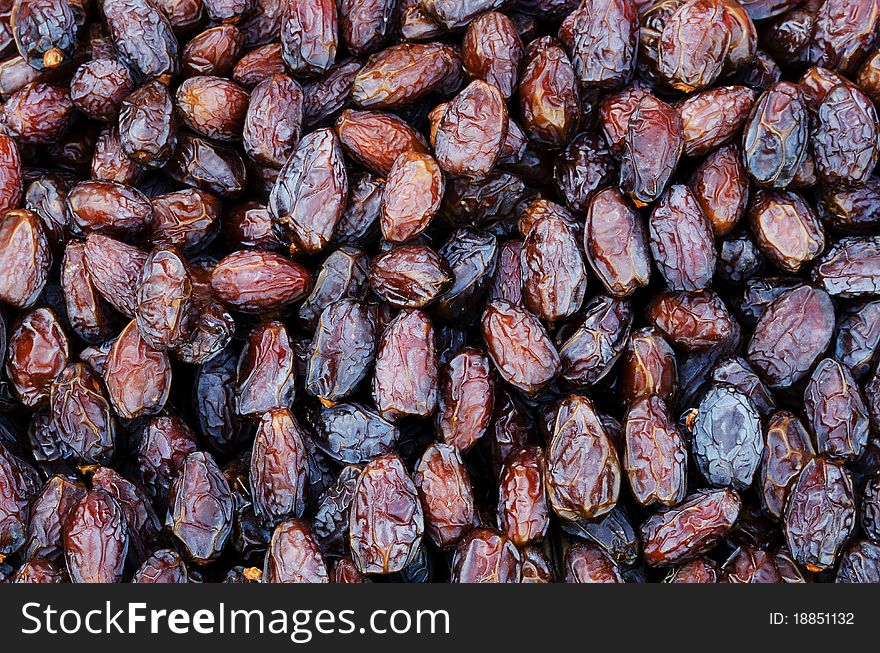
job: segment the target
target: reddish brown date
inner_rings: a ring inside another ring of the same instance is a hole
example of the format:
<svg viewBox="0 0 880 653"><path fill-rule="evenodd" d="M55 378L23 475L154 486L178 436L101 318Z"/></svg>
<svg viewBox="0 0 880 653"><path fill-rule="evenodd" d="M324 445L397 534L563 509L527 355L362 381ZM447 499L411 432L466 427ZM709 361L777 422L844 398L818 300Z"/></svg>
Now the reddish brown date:
<svg viewBox="0 0 880 653"><path fill-rule="evenodd" d="M471 481L459 450L450 444L438 443L429 446L419 461L414 472L413 480L424 508L427 533L433 542L442 548L453 547L474 524L476 519L473 491Z"/></svg>
<svg viewBox="0 0 880 653"><path fill-rule="evenodd" d="M424 513L416 488L406 471L400 458L395 455L378 457L366 465L358 481L350 513L350 544L352 556L359 570L363 573L389 574L399 571L406 567L416 556L424 529Z"/></svg>

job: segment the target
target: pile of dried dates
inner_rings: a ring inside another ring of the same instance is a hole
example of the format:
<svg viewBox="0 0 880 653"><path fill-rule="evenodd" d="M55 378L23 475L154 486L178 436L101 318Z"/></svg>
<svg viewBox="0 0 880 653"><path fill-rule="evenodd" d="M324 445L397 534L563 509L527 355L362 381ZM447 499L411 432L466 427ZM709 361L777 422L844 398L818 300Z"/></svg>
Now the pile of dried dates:
<svg viewBox="0 0 880 653"><path fill-rule="evenodd" d="M880 144L880 0L1 0L0 22L0 582L681 582L722 583L880 582Z"/></svg>

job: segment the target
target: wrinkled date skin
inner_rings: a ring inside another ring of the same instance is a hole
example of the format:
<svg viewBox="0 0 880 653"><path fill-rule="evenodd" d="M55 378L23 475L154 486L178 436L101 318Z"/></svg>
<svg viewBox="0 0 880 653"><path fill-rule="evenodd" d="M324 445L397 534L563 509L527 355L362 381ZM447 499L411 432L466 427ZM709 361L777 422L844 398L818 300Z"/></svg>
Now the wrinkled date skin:
<svg viewBox="0 0 880 653"><path fill-rule="evenodd" d="M0 0L0 583L132 582L137 583L814 583L880 582L880 51L880 0Z"/></svg>
<svg viewBox="0 0 880 653"><path fill-rule="evenodd" d="M452 559L451 581L457 583L520 583L522 568L521 554L511 540L494 529L480 528L472 531L459 544Z"/></svg>
<svg viewBox="0 0 880 653"><path fill-rule="evenodd" d="M583 303L587 284L586 266L579 246L572 232L562 219L549 215L540 218L533 223L524 240L521 255L522 300L525 307L552 325L578 311Z"/></svg>
<svg viewBox="0 0 880 653"><path fill-rule="evenodd" d="M582 3L574 14L572 29L573 40L572 59L580 83L587 87L606 89L619 87L627 83L634 69L637 43L638 27L636 5L629 0L613 0L606 2L599 0L589 0Z"/></svg>
<svg viewBox="0 0 880 653"><path fill-rule="evenodd" d="M474 349L463 348L440 370L438 397L438 407L436 420L438 433L444 442L455 446L463 452L468 449L486 433L490 423L494 402L495 383L489 359L486 355Z"/></svg>
<svg viewBox="0 0 880 653"><path fill-rule="evenodd" d="M498 526L517 547L521 548L529 543L541 540L547 532L550 520L550 510L548 505L544 482L544 457L540 448L532 447L513 453L507 458L500 479L498 506Z"/></svg>
<svg viewBox="0 0 880 653"><path fill-rule="evenodd" d="M595 194L590 202L584 234L584 249L593 272L597 275L611 294L618 297L625 297L649 282L651 265L646 228L641 218L617 189L607 188Z"/></svg>
<svg viewBox="0 0 880 653"><path fill-rule="evenodd" d="M561 361L561 375L567 381L575 385L591 386L606 376L622 353L627 343L633 318L631 306L628 301L600 295L585 306L583 323L558 347Z"/></svg>
<svg viewBox="0 0 880 653"><path fill-rule="evenodd" d="M655 206L649 218L649 237L653 259L670 290L695 291L706 287L714 275L716 264L716 254L712 229L693 193L687 186L680 184L670 186Z"/></svg>
<svg viewBox="0 0 880 653"><path fill-rule="evenodd" d="M434 328L429 318L420 310L404 309L385 329L377 349L372 387L372 394L377 407L384 418L395 421L404 416L427 416L434 412L438 397L438 371Z"/></svg>
<svg viewBox="0 0 880 653"><path fill-rule="evenodd" d="M647 506L656 503L666 506L673 506L684 498L687 487L687 447L664 402L660 397L649 395L635 400L630 404L624 423L624 436L625 440L623 464L632 491L639 504Z"/></svg>
<svg viewBox="0 0 880 653"><path fill-rule="evenodd" d="M727 488L714 490L701 490L688 497L677 506L658 513L648 519L640 528L645 563L652 566L662 566L676 564L698 556L709 550L730 532L739 515L742 504L736 492Z"/></svg>
<svg viewBox="0 0 880 653"><path fill-rule="evenodd" d="M192 560L198 564L206 564L220 555L232 529L233 498L229 486L212 457L202 452L195 452L188 455L183 462L178 476L169 490L169 508L165 527L179 540Z"/></svg>
<svg viewBox="0 0 880 653"><path fill-rule="evenodd" d="M489 304L482 318L481 327L490 357L499 373L506 382L528 394L535 394L555 377L560 367L559 355L540 321L531 313L504 300L495 300Z"/></svg>
<svg viewBox="0 0 880 653"><path fill-rule="evenodd" d="M806 286L801 286L784 293L769 305L756 326L748 346L748 357L757 370L762 374L772 387L787 387L803 378L830 344L834 327L834 308L829 297L824 291Z"/></svg>
<svg viewBox="0 0 880 653"><path fill-rule="evenodd" d="M459 449L449 444L437 443L429 446L419 461L414 473L413 481L418 491L421 502L424 507L427 532L432 541L442 548L449 548L455 545L474 524L476 519L473 491L470 478L466 469Z"/></svg>
<svg viewBox="0 0 880 653"><path fill-rule="evenodd" d="M401 570L415 558L424 530L424 512L415 486L399 457L391 455L377 458L366 465L358 481L351 507L349 528L351 552L355 563L362 573L390 574Z"/></svg>
<svg viewBox="0 0 880 653"><path fill-rule="evenodd" d="M605 430L590 400L586 397L574 395L561 404L556 416L551 441L546 453L545 480L550 504L556 514L565 519L574 520L580 518L593 519L602 516L611 510L617 502L621 481L622 471L615 447Z"/></svg>
<svg viewBox="0 0 880 653"><path fill-rule="evenodd" d="M867 179L876 165L878 158L878 119L873 103L863 94L850 84L841 84L828 91L818 108L817 123L813 136L813 145L817 173L820 179L830 185L857 185Z"/></svg>
<svg viewBox="0 0 880 653"><path fill-rule="evenodd" d="M823 457L817 457L806 464L791 487L784 514L784 530L787 544L795 561L811 571L820 571L831 567L835 562L843 546L855 527L856 512L852 483L848 471L838 464Z"/></svg>
<svg viewBox="0 0 880 653"><path fill-rule="evenodd" d="M764 447L759 415L745 395L732 387L720 384L711 388L704 396L698 407L691 436L691 447L696 467L712 486L729 486L741 491L749 487L760 462Z"/></svg>
<svg viewBox="0 0 880 653"><path fill-rule="evenodd" d="M129 533L123 509L109 493L101 489L94 489L86 494L77 504L70 517L64 532L64 546L68 572L75 583L109 583L121 581L126 557L129 546Z"/></svg>
<svg viewBox="0 0 880 653"><path fill-rule="evenodd" d="M332 130L327 129L314 132L300 141L290 158L282 169L270 195L269 208L275 222L290 241L293 249L314 253L324 248L329 240L344 210L348 191L348 177L344 167L339 139Z"/></svg>
<svg viewBox="0 0 880 653"><path fill-rule="evenodd" d="M450 174L479 179L488 175L498 159L508 130L508 117L504 97L496 86L478 80L473 82L449 103L438 125L434 146L438 163L442 169Z"/></svg>
<svg viewBox="0 0 880 653"><path fill-rule="evenodd" d="M659 197L677 166L683 149L682 125L678 112L671 106L651 95L646 95L639 103L630 118L621 160L620 179L620 189L639 207L647 205Z"/></svg>
<svg viewBox="0 0 880 653"><path fill-rule="evenodd" d="M826 358L817 365L811 376L804 393L804 410L806 419L815 437L818 452L837 459L854 460L860 456L868 440L869 430L867 411L861 392L849 369L834 359Z"/></svg>
<svg viewBox="0 0 880 653"><path fill-rule="evenodd" d="M770 187L783 188L790 184L804 161L807 151L809 123L807 111L798 86L787 82L780 82L760 96L755 104L743 133L742 148L746 169L757 184Z"/></svg>

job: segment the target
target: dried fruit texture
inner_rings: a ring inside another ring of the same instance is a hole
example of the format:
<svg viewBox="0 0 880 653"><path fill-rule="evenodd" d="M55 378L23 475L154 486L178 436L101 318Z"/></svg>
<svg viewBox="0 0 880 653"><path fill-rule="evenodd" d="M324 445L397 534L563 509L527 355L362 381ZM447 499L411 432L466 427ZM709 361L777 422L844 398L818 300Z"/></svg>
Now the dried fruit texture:
<svg viewBox="0 0 880 653"><path fill-rule="evenodd" d="M330 305L322 313L316 326L314 336L309 347L305 383L306 390L325 404L332 404L353 394L367 375L376 353L377 344L376 323L373 311L365 303L355 300L343 299Z"/></svg>
<svg viewBox="0 0 880 653"><path fill-rule="evenodd" d="M178 88L175 95L175 106L185 125L197 133L211 139L225 141L236 141L241 139L249 101L249 95L247 91L231 80L215 76L196 76L186 79Z"/></svg>
<svg viewBox="0 0 880 653"><path fill-rule="evenodd" d="M0 123L4 128L6 133L21 143L47 145L53 143L66 134L74 120L74 107L67 88L43 82L35 81L25 85L15 92L0 109Z"/></svg>
<svg viewBox="0 0 880 653"><path fill-rule="evenodd" d="M762 504L768 514L777 519L782 519L785 500L790 486L808 461L816 455L810 436L797 416L787 411L779 411L771 415L766 425L764 439L765 443L760 470L759 482Z"/></svg>
<svg viewBox="0 0 880 653"><path fill-rule="evenodd" d="M107 464L114 454L116 441L116 420L99 376L85 363L72 363L63 370L54 381L51 391L51 406L52 426L66 456L81 464Z"/></svg>
<svg viewBox="0 0 880 653"><path fill-rule="evenodd" d="M5 214L8 210L18 207L23 195L21 159L18 146L13 138L3 134L0 138L0 214Z"/></svg>
<svg viewBox="0 0 880 653"><path fill-rule="evenodd" d="M460 323L475 321L478 315L474 305L480 303L487 291L496 265L498 250L498 243L494 234L476 230L462 229L453 233L447 242L438 250L438 254L446 260L452 270L454 279L452 286L438 298L438 304L434 310L445 322Z"/></svg>
<svg viewBox="0 0 880 653"><path fill-rule="evenodd" d="M452 560L451 581L457 583L520 583L522 571L522 556L511 540L494 529L479 528L473 530L459 543Z"/></svg>
<svg viewBox="0 0 880 653"><path fill-rule="evenodd" d="M188 335L192 323L194 306L193 288L185 259L174 249L161 247L153 250L147 259L141 272L137 292L137 302L135 317L139 332L149 346L159 349L169 349L178 346Z"/></svg>
<svg viewBox="0 0 880 653"><path fill-rule="evenodd" d="M382 193L380 223L383 239L393 243L402 243L410 240L422 233L430 224L439 209L445 190L445 180L443 172L435 159L427 154L411 150L401 154L394 162L388 173Z"/></svg>
<svg viewBox="0 0 880 653"><path fill-rule="evenodd" d="M355 105L365 108L395 110L423 99L430 94L458 82L461 75L461 60L458 51L453 47L438 43L400 43L370 56L356 75L351 90L351 99Z"/></svg>
<svg viewBox="0 0 880 653"><path fill-rule="evenodd" d="M712 490L706 489L695 492L678 505L655 514L641 526L640 531L645 562L651 566L663 566L677 564L699 556L708 551L731 532L743 505L737 493L729 488Z"/></svg>
<svg viewBox="0 0 880 653"><path fill-rule="evenodd" d="M90 234L86 239L84 251L84 268L94 287L111 306L127 317L133 318L136 312L138 279L148 257L147 253L136 247L100 234Z"/></svg>
<svg viewBox="0 0 880 653"><path fill-rule="evenodd" d="M741 491L749 487L760 463L764 448L764 442L759 416L746 395L729 386L720 384L712 387L703 397L697 409L691 436L691 449L697 468L711 486L729 486Z"/></svg>
<svg viewBox="0 0 880 653"><path fill-rule="evenodd" d="M415 469L413 480L424 508L427 534L436 545L442 548L453 547L475 523L476 515L473 491L470 478L466 469L459 449L449 444L437 443L429 446L424 452Z"/></svg>
<svg viewBox="0 0 880 653"><path fill-rule="evenodd" d="M274 583L330 583L327 568L319 547L312 535L307 524L297 519L290 519L278 525L273 532L267 553L263 575L263 582Z"/></svg>
<svg viewBox="0 0 880 653"><path fill-rule="evenodd" d="M721 0L688 0L678 7L665 23L659 36L658 51L658 72L664 80L675 89L686 93L710 87L721 73L731 45L731 30L725 18L725 9Z"/></svg>
<svg viewBox="0 0 880 653"><path fill-rule="evenodd" d="M446 261L430 248L420 245L403 245L392 249L376 258L373 263L370 273L370 285L373 291L389 304L401 307L420 308L430 303L451 286L453 282L452 273Z"/></svg>
<svg viewBox="0 0 880 653"><path fill-rule="evenodd" d="M235 399L236 412L243 417L257 418L270 409L290 407L294 399L295 387L295 356L288 332L283 323L275 321L264 323L252 331L243 349L238 363Z"/></svg>
<svg viewBox="0 0 880 653"><path fill-rule="evenodd" d="M16 209L5 212L0 219L0 267L4 271L0 278L0 300L21 309L27 308L35 304L47 281L52 260L52 256L46 232L38 216L33 212L22 209Z"/></svg>
<svg viewBox="0 0 880 653"><path fill-rule="evenodd" d="M93 488L106 491L118 504L122 510L128 527L129 539L129 554L135 562L139 562L146 558L148 554L156 548L161 526L157 515L143 490L108 467L100 467L94 474L92 480Z"/></svg>
<svg viewBox="0 0 880 653"><path fill-rule="evenodd" d="M197 188L228 198L234 198L240 195L245 188L247 177L243 159L235 150L217 145L209 141L182 131L178 140L178 147L164 169L168 176L180 184Z"/></svg>
<svg viewBox="0 0 880 653"><path fill-rule="evenodd" d="M508 115L504 97L495 85L477 79L450 101L439 123L435 140L435 153L437 162L443 170L450 174L478 179L486 177L491 171L497 161L508 130Z"/></svg>
<svg viewBox="0 0 880 653"><path fill-rule="evenodd" d="M833 566L855 527L856 507L854 503L852 482L848 471L838 464L823 457L817 457L807 463L790 489L784 515L784 531L788 547L795 561L809 570L818 572Z"/></svg>
<svg viewBox="0 0 880 653"><path fill-rule="evenodd" d="M649 221L649 237L653 260L670 289L692 291L706 288L714 275L716 264L716 253L712 229L695 196L686 185L676 184L668 188L651 213Z"/></svg>
<svg viewBox="0 0 880 653"><path fill-rule="evenodd" d="M481 321L481 329L492 361L504 381L527 394L536 394L556 376L560 367L559 355L543 326L533 314L504 300L495 300L488 304Z"/></svg>
<svg viewBox="0 0 880 653"><path fill-rule="evenodd" d="M635 3L630 0L616 0L606 3L590 0L580 4L572 19L572 59L581 85L602 89L616 88L626 84L634 71L636 54L638 30L637 11Z"/></svg>
<svg viewBox="0 0 880 653"><path fill-rule="evenodd" d="M812 142L817 174L822 181L830 185L856 185L867 180L878 161L878 122L877 113L871 101L851 84L840 84L829 91L819 106Z"/></svg>
<svg viewBox="0 0 880 653"><path fill-rule="evenodd" d="M656 395L669 403L676 396L678 388L678 368L674 351L657 329L646 327L633 332L626 345L621 373L622 395L628 402L643 396Z"/></svg>
<svg viewBox="0 0 880 653"><path fill-rule="evenodd" d="M573 521L579 518L592 519L603 516L613 508L617 502L621 483L621 467L616 450L590 400L583 396L573 395L560 404L552 431L552 438L546 453L545 479L550 505L559 517Z"/></svg>
<svg viewBox="0 0 880 653"><path fill-rule="evenodd" d="M73 55L76 48L78 26L75 15L68 0L19 0L13 4L10 18L16 45L20 54L36 70L52 70L68 62Z"/></svg>
<svg viewBox="0 0 880 653"><path fill-rule="evenodd" d="M140 441L136 453L138 477L145 490L158 505L165 506L171 485L178 474L188 454L198 451L196 436L180 418L162 416L150 418L146 423L140 435Z"/></svg>
<svg viewBox="0 0 880 653"><path fill-rule="evenodd" d="M875 0L864 2L854 2L846 0L826 0L819 5L816 15L815 27L810 45L810 59L817 65L826 67L845 75L852 74L875 42L880 28L880 4Z"/></svg>
<svg viewBox="0 0 880 653"><path fill-rule="evenodd" d="M602 136L588 132L582 132L573 139L555 161L553 175L555 187L568 208L577 213L586 213L592 196L601 188L614 183L616 177L613 173L615 165L611 153Z"/></svg>
<svg viewBox="0 0 880 653"><path fill-rule="evenodd" d="M396 159L402 154L411 150L426 152L427 148L423 137L407 123L393 114L374 111L359 111L345 109L336 122L335 128L342 146L349 156L368 169L384 177L388 175Z"/></svg>
<svg viewBox="0 0 880 653"><path fill-rule="evenodd" d="M270 195L269 207L274 222L291 242L292 248L314 254L326 247L344 210L348 193L348 177L344 166L339 139L331 129L321 129L313 132L301 140L280 173Z"/></svg>
<svg viewBox="0 0 880 653"><path fill-rule="evenodd" d="M228 484L211 456L202 452L193 452L184 459L178 475L169 491L166 527L184 548L188 556L197 564L206 564L219 557L232 530L233 498Z"/></svg>
<svg viewBox="0 0 880 653"><path fill-rule="evenodd" d="M689 96L677 106L682 126L683 153L688 156L698 156L705 155L733 140L744 126L755 101L755 94L752 89L742 86L726 86L700 92Z"/></svg>
<svg viewBox="0 0 880 653"><path fill-rule="evenodd" d="M626 296L648 283L651 269L646 230L641 218L617 189L607 188L594 195L590 202L586 220L584 249L591 267L611 294L620 297Z"/></svg>
<svg viewBox="0 0 880 653"><path fill-rule="evenodd" d="M748 357L750 361L772 387L788 387L806 376L814 364L823 354L830 343L834 327L834 308L826 292L807 286L802 286L786 291L768 306L759 320L748 346Z"/></svg>
<svg viewBox="0 0 880 653"><path fill-rule="evenodd" d="M759 192L749 209L749 217L758 247L776 265L786 271L796 272L805 264L817 257L825 249L825 235L821 223L812 208L796 193L781 191Z"/></svg>
<svg viewBox="0 0 880 653"><path fill-rule="evenodd" d="M115 499L105 490L93 488L76 505L64 530L64 547L68 573L74 583L109 583L121 581L129 545L129 531L123 510Z"/></svg>
<svg viewBox="0 0 880 653"><path fill-rule="evenodd" d="M687 487L687 446L672 418L664 400L658 396L648 395L635 400L630 404L624 423L624 449L623 464L633 495L640 504L647 506L657 503L667 506L678 504L684 498Z"/></svg>
<svg viewBox="0 0 880 653"><path fill-rule="evenodd" d="M691 292L668 292L659 294L648 304L647 315L649 320L671 343L689 351L699 351L709 349L729 342L738 335L738 326L720 296L709 289Z"/></svg>
<svg viewBox="0 0 880 653"><path fill-rule="evenodd" d="M366 465L359 479L351 507L349 534L352 557L359 570L363 573L389 574L403 570L416 556L424 529L424 514L415 485L405 470L402 460L396 455L378 457Z"/></svg>
<svg viewBox="0 0 880 653"><path fill-rule="evenodd" d="M519 549L529 543L541 540L547 532L550 521L550 511L545 490L543 453L539 447L532 447L512 453L506 460L499 480L498 519L498 527Z"/></svg>
<svg viewBox="0 0 880 653"><path fill-rule="evenodd" d="M671 106L649 94L640 100L629 121L620 164L620 188L639 208L652 202L660 196L678 164L683 148L682 125L678 112ZM699 3L705 0L692 0Z"/></svg>
<svg viewBox="0 0 880 653"><path fill-rule="evenodd" d="M218 263L213 272L211 280L211 288L217 298L236 310L247 313L265 313L285 307L297 301L307 295L311 288L311 275L305 267L279 254L257 250L242 250L228 255Z"/></svg>
<svg viewBox="0 0 880 653"><path fill-rule="evenodd" d="M325 555L344 555L347 550L350 508L361 471L361 467L350 465L343 468L335 481L317 500L311 525L313 534ZM358 575L360 574L350 557L344 566L351 569Z"/></svg>
<svg viewBox="0 0 880 653"><path fill-rule="evenodd" d="M565 559L565 583L624 583L625 581L618 566L608 554L597 546L590 544L577 544L567 551Z"/></svg>
<svg viewBox="0 0 880 653"><path fill-rule="evenodd" d="M491 419L495 393L495 384L489 361L486 355L471 348L464 348L457 352L440 371L437 414L436 421L438 435L447 443L454 445L463 451L469 448L487 432Z"/></svg>
<svg viewBox="0 0 880 653"><path fill-rule="evenodd" d="M39 489L37 472L9 451L6 446L0 443L0 554L6 555L17 552L25 543L29 515L28 510L31 499Z"/></svg>
<svg viewBox="0 0 880 653"><path fill-rule="evenodd" d="M305 510L306 452L301 429L293 415L285 408L271 410L264 414L258 425L251 458L249 479L255 514L267 524L277 524L289 517L300 517Z"/></svg>
<svg viewBox="0 0 880 653"><path fill-rule="evenodd" d="M719 582L720 573L716 563L709 559L705 558L697 558L678 567L667 581L671 583L700 584L711 584Z"/></svg>
<svg viewBox="0 0 880 653"><path fill-rule="evenodd" d="M804 411L806 420L813 433L819 453L843 460L856 460L862 453L869 437L869 427L867 411L862 394L850 370L835 359L827 358L819 362L811 376L804 393Z"/></svg>
<svg viewBox="0 0 880 653"><path fill-rule="evenodd" d="M121 61L139 76L146 79L156 79L166 84L178 71L178 42L172 30L172 25L165 13L149 0L100 0L99 4L115 48L119 55Z"/></svg>
<svg viewBox="0 0 880 653"><path fill-rule="evenodd" d="M438 395L438 369L434 328L429 318L422 311L404 308L386 328L381 338L376 354L372 386L373 398L380 413L388 420L395 421L405 416L429 416L436 410Z"/></svg>
<svg viewBox="0 0 880 653"><path fill-rule="evenodd" d="M64 552L63 529L78 502L86 495L86 489L83 483L60 475L56 475L49 478L32 501L30 508L30 516L28 521L24 556L28 559L40 559L56 562L62 559Z"/></svg>
<svg viewBox="0 0 880 653"><path fill-rule="evenodd" d="M523 44L514 21L506 15L495 12L487 12L479 16L468 25L462 42L462 59L465 71L473 78L480 79L496 86L506 98L512 97L517 88L519 69L524 53Z"/></svg>
<svg viewBox="0 0 880 653"><path fill-rule="evenodd" d="M245 37L236 25L222 24L199 33L189 41L181 51L181 69L184 74L189 76L202 75L210 75L229 76L240 57Z"/></svg>
<svg viewBox="0 0 880 653"><path fill-rule="evenodd" d="M314 436L314 444L337 462L349 464L358 464L367 462L379 456L391 453L395 448L400 437L399 429L376 412L356 403L349 404L341 403L322 410L318 419Z"/></svg>
<svg viewBox="0 0 880 653"><path fill-rule="evenodd" d="M177 247L185 254L195 253L211 243L216 235L223 207L221 201L210 193L196 189L184 189L156 196L151 199L153 214L150 229L150 240L155 245Z"/></svg>
<svg viewBox="0 0 880 653"><path fill-rule="evenodd" d="M525 307L551 324L555 323L577 312L583 303L587 284L586 267L578 244L572 231L561 218L549 215L540 218L533 223L523 243L521 258L522 299Z"/></svg>
<svg viewBox="0 0 880 653"><path fill-rule="evenodd" d="M135 321L131 321L116 338L108 356L103 376L106 384L108 397L116 413L123 419L131 419L143 415L151 415L161 412L169 397L172 375L172 370L167 352L152 348L142 337Z"/></svg>
<svg viewBox="0 0 880 653"><path fill-rule="evenodd" d="M530 45L528 58L519 81L520 114L526 134L532 141L545 144L550 147L562 147L571 140L579 123L580 103L577 77L565 50L548 38L538 46ZM508 126L508 138L512 133L511 122Z"/></svg>
<svg viewBox="0 0 880 653"><path fill-rule="evenodd" d="M326 71L333 63L336 57L338 33L338 20L336 3L331 0L320 0L314 3L307 0L291 0L286 4L286 9L281 15L280 34L284 60L291 72L304 75L317 75Z"/></svg>
<svg viewBox="0 0 880 653"><path fill-rule="evenodd" d="M6 373L19 400L27 407L33 407L46 401L49 397L51 385L67 364L69 353L69 342L62 325L52 310L45 308L38 308L26 314L13 326L8 338L5 366Z"/></svg>
<svg viewBox="0 0 880 653"><path fill-rule="evenodd" d="M863 380L868 374L876 358L875 354L880 344L880 321L877 316L880 311L880 303L874 301L856 304L846 309L838 322L838 332L835 340L834 357L851 370L854 377L858 380Z"/></svg>
<svg viewBox="0 0 880 653"><path fill-rule="evenodd" d="M120 144L126 155L141 166L152 168L160 168L170 161L177 144L177 118L172 97L166 85L157 81L152 81L141 86L126 97L121 103L118 123Z"/></svg>
<svg viewBox="0 0 880 653"><path fill-rule="evenodd" d="M880 546L867 540L860 540L852 545L843 555L838 570L835 582L840 583L875 583L880 582Z"/></svg>
<svg viewBox="0 0 880 653"><path fill-rule="evenodd" d="M303 92L299 84L291 78L281 74L273 74L257 84L251 92L243 127L242 137L246 151L257 163L279 169L284 166L300 139L303 116Z"/></svg>
<svg viewBox="0 0 880 653"><path fill-rule="evenodd" d="M588 303L583 312L583 321L559 347L559 353L561 361L561 375L567 382L580 386L591 386L606 377L622 353L628 341L633 318L631 306L628 301L600 295Z"/></svg>
<svg viewBox="0 0 880 653"><path fill-rule="evenodd" d="M304 96L303 114L304 127L311 127L324 120L335 116L349 102L355 78L361 67L361 62L354 59L345 59L331 67L323 76L304 85ZM273 65L273 72L284 72L283 64L277 67ZM267 63L274 61L272 57L266 56Z"/></svg>
<svg viewBox="0 0 880 653"><path fill-rule="evenodd" d="M857 298L880 294L880 283L877 278L876 271L880 253L880 239L873 237L850 237L841 239L830 247L818 261L812 272L812 279L831 295L842 298Z"/></svg>
<svg viewBox="0 0 880 653"><path fill-rule="evenodd" d="M780 82L760 96L754 106L744 130L742 143L744 162L747 170L756 183L762 186L785 188L790 184L803 164L807 153L809 130L809 117L799 87L787 82Z"/></svg>
<svg viewBox="0 0 880 653"><path fill-rule="evenodd" d="M177 552L172 549L159 549L149 556L135 573L132 579L131 583L163 583L182 584L192 582L185 562Z"/></svg>

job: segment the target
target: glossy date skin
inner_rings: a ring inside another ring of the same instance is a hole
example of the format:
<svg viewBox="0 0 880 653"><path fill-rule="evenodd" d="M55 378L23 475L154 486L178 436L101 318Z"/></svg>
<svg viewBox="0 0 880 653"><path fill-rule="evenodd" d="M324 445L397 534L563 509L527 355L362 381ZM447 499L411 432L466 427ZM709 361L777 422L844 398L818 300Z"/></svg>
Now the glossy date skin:
<svg viewBox="0 0 880 653"><path fill-rule="evenodd" d="M358 481L350 513L349 539L354 562L362 573L390 574L401 570L415 557L424 529L424 512L415 486L405 469L400 458L395 455L377 457L366 465Z"/></svg>
<svg viewBox="0 0 880 653"><path fill-rule="evenodd" d="M424 507L427 534L440 548L449 548L455 545L468 530L476 523L476 511L471 481L460 452L454 445L438 443L428 447L417 464L413 477L413 481L418 491L421 502Z"/></svg>
<svg viewBox="0 0 880 653"><path fill-rule="evenodd" d="M677 506L658 513L646 521L641 527L640 532L644 547L645 562L652 566L662 566L676 564L698 556L709 550L732 529L741 509L741 501L736 492L729 489L701 490L689 496Z"/></svg>
<svg viewBox="0 0 880 653"><path fill-rule="evenodd" d="M623 465L632 491L637 501L643 505L660 504L671 507L683 500L687 487L687 446L673 420L665 403L660 397L648 395L635 400L630 404L624 423L624 446Z"/></svg>

